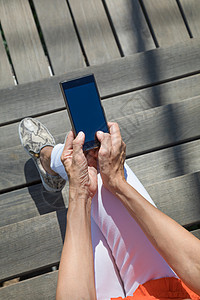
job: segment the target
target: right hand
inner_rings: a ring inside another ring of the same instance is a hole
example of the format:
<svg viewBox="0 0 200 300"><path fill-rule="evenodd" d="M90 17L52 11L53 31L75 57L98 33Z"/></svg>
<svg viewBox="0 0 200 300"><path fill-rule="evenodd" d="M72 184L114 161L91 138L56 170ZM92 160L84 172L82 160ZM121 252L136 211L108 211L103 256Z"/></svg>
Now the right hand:
<svg viewBox="0 0 200 300"><path fill-rule="evenodd" d="M110 133L105 133L98 131L96 135L101 144L98 154L98 158L100 171L103 183L105 187L114 194L117 187L120 182L125 180L124 173L124 165L126 154L126 146L121 137L120 131L119 127L117 123L109 122L108 125Z"/></svg>

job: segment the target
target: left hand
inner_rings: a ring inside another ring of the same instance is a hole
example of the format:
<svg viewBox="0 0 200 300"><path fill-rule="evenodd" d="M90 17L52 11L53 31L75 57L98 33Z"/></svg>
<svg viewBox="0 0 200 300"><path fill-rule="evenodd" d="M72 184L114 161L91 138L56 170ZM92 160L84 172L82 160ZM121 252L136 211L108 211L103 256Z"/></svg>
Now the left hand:
<svg viewBox="0 0 200 300"><path fill-rule="evenodd" d="M85 135L83 132L79 132L79 133L75 139L72 131L70 131L66 140L63 152L61 156L61 160L63 164L68 175L70 188L71 191L74 191L80 195L85 195L89 197L93 197L97 190L97 160L93 154L92 156L92 151L88 151L85 155L83 151L83 146L85 139Z"/></svg>

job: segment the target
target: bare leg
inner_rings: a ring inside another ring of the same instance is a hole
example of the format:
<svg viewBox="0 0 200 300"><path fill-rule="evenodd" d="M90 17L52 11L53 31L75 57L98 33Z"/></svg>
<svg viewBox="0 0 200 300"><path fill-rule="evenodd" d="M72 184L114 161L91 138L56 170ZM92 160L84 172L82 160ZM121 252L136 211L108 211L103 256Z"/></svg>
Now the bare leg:
<svg viewBox="0 0 200 300"><path fill-rule="evenodd" d="M43 148L42 148L40 152L40 160L42 165L46 172L52 175L58 175L57 173L52 170L50 166L51 160L51 155L53 148L52 146L47 146Z"/></svg>

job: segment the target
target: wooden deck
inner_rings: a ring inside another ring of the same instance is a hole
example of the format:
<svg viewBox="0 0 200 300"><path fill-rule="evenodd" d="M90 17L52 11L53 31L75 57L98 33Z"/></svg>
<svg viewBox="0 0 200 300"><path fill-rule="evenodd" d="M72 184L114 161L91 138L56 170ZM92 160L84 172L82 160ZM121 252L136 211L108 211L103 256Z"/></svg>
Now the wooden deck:
<svg viewBox="0 0 200 300"><path fill-rule="evenodd" d="M66 132L70 130L70 125L58 82L63 80L93 72L96 77L108 121L118 121L122 135L127 145L127 162L147 189L159 208L200 238L200 17L200 0L194 0L53 0L0 0L0 18L1 26L0 49L0 211L0 299L55 299L57 272L65 232L68 190L67 185L62 193L52 194L45 191L42 187L38 173L32 161L21 146L18 134L18 124L21 119L28 116L36 117L46 125L55 137L57 142L63 142ZM17 283L7 286L7 282L16 278Z"/></svg>

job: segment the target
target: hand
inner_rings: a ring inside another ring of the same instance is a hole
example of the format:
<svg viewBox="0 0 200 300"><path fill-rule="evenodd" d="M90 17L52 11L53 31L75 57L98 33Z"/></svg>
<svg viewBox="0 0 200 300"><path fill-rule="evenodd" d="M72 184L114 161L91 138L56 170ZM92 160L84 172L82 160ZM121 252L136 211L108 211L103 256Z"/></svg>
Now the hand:
<svg viewBox="0 0 200 300"><path fill-rule="evenodd" d="M79 133L75 139L72 131L70 131L66 140L62 155L61 156L61 160L63 164L68 175L69 181L70 191L72 191L79 195L79 197L84 196L92 197L95 195L97 188L97 159L92 155L92 151L85 154L84 153L82 148L85 140L85 135L83 132L79 132Z"/></svg>
<svg viewBox="0 0 200 300"><path fill-rule="evenodd" d="M110 132L110 134L98 131L96 135L101 144L98 155L99 166L102 179L104 186L109 190L114 193L115 190L121 180L125 180L124 173L124 165L126 154L126 146L121 137L120 130L118 124L109 122L108 124Z"/></svg>

